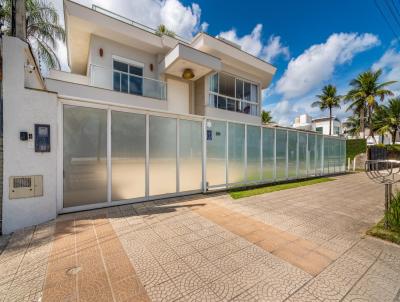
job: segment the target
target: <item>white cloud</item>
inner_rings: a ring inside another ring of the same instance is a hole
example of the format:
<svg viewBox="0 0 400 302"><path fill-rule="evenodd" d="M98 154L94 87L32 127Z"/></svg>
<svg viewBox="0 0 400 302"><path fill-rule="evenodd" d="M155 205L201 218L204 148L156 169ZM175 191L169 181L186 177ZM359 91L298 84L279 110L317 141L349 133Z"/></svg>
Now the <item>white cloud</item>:
<svg viewBox="0 0 400 302"><path fill-rule="evenodd" d="M291 113L293 113L291 106L291 105L288 100L281 100L281 101L272 105L267 105L265 108L266 110L271 111L272 120L280 125L286 126L290 126L292 124L291 117Z"/></svg>
<svg viewBox="0 0 400 302"><path fill-rule="evenodd" d="M288 47L282 45L280 36L277 36L271 35L266 46L263 48L261 57L262 56L266 61L271 62L272 62L274 58L280 55L283 55L285 59L289 59L290 55Z"/></svg>
<svg viewBox="0 0 400 302"><path fill-rule="evenodd" d="M207 22L203 22L200 26L200 31L203 32L207 32L209 25Z"/></svg>
<svg viewBox="0 0 400 302"><path fill-rule="evenodd" d="M199 31L200 27L201 9L199 5L195 3L187 6L183 5L179 0L137 0L133 1L121 0L115 0L111 1L107 0L76 0L82 4L90 7L94 4L98 6L150 27L155 28L162 23L169 29L173 31L177 34L187 39L191 39L195 33ZM63 2L59 0L53 0L53 2Z"/></svg>
<svg viewBox="0 0 400 302"><path fill-rule="evenodd" d="M289 51L288 47L282 45L280 36L271 35L266 45L262 40L262 24L257 24L254 28L251 33L248 34L241 37L238 36L236 29L232 29L228 31L222 32L218 35L223 38L233 42L240 45L243 50L255 56L257 56L269 62L271 62L276 58L282 54L287 60L289 57Z"/></svg>
<svg viewBox="0 0 400 302"><path fill-rule="evenodd" d="M335 33L330 36L325 43L313 45L296 58L292 59L289 63L287 68L282 76L277 83L276 88L276 92L282 94L287 99L303 96L320 85L323 82L331 78L337 66L351 61L355 55L379 44L379 40L377 36L368 33L364 34L348 33Z"/></svg>
<svg viewBox="0 0 400 302"><path fill-rule="evenodd" d="M372 70L382 69L383 72L382 77L383 81L400 81L400 56L400 52L393 48L386 51L379 60L372 65ZM396 95L400 95L400 82L398 82L388 87L395 92Z"/></svg>
<svg viewBox="0 0 400 302"><path fill-rule="evenodd" d="M201 14L201 9L199 5L195 3L187 6L183 5L179 0L137 0L133 1L119 0L77 0L80 4L90 7L96 5L103 8L155 29L159 24L164 24L169 29L173 31L177 34L187 39L191 39L199 30L206 31L208 26L207 21L200 24ZM66 50L65 45L60 44L57 52L60 58L63 70L69 70L66 58ZM55 4L60 16L60 21L63 22L63 7L62 0L49 0Z"/></svg>

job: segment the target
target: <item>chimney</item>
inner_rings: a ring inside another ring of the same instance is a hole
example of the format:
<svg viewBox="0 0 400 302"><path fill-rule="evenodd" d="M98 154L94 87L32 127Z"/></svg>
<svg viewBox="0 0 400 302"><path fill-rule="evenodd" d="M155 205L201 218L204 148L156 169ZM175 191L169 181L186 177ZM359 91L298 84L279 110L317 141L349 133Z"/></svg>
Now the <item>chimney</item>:
<svg viewBox="0 0 400 302"><path fill-rule="evenodd" d="M18 37L19 38L24 41L26 41L26 13L25 0L12 0L12 36Z"/></svg>

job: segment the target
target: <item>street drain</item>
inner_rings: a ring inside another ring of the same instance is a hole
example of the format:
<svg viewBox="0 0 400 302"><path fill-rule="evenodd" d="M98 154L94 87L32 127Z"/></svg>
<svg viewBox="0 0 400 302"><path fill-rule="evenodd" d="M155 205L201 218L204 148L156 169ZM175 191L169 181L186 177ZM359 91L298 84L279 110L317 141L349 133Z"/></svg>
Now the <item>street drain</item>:
<svg viewBox="0 0 400 302"><path fill-rule="evenodd" d="M81 270L81 267L75 267L68 269L66 273L69 275L74 275L78 274Z"/></svg>

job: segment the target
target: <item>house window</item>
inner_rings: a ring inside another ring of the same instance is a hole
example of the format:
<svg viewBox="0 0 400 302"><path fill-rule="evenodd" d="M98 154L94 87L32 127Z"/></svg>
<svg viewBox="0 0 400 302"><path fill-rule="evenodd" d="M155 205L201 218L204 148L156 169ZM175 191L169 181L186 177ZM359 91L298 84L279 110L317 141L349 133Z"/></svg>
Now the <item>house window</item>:
<svg viewBox="0 0 400 302"><path fill-rule="evenodd" d="M323 134L323 127L316 127L316 132L319 133Z"/></svg>
<svg viewBox="0 0 400 302"><path fill-rule="evenodd" d="M121 92L133 94L138 95L143 95L143 66L140 66L128 63L113 59L113 90Z"/></svg>
<svg viewBox="0 0 400 302"><path fill-rule="evenodd" d="M259 98L258 85L242 79L236 78L234 76L223 73L215 73L209 77L209 106L226 110L239 112L252 115L259 115L259 104L258 100Z"/></svg>
<svg viewBox="0 0 400 302"><path fill-rule="evenodd" d="M340 133L340 127L334 126L336 127L333 127L334 130L333 131L334 135L339 135Z"/></svg>

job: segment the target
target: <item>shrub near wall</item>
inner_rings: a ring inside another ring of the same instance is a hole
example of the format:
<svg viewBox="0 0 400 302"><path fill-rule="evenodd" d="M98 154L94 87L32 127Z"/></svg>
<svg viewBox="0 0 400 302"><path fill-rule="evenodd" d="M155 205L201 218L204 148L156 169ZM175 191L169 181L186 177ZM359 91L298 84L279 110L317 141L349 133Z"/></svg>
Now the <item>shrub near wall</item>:
<svg viewBox="0 0 400 302"><path fill-rule="evenodd" d="M349 159L353 160L355 156L361 153L365 153L367 149L367 146L366 139L350 139L346 140L346 158L351 158Z"/></svg>

